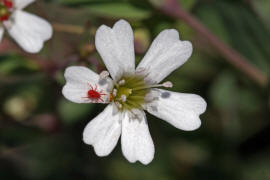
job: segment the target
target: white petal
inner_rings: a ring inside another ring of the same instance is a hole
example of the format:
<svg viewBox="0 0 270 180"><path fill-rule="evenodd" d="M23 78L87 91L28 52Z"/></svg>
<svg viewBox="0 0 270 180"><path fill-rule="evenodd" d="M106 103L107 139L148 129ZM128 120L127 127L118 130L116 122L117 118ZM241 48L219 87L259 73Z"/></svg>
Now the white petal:
<svg viewBox="0 0 270 180"><path fill-rule="evenodd" d="M113 115L112 110L112 105L108 105L105 110L101 113L95 118L88 123L84 130L83 135L83 140L85 143L93 146L95 151L98 156L106 156L111 153L114 148L116 145L121 133L121 127L120 114Z"/></svg>
<svg viewBox="0 0 270 180"><path fill-rule="evenodd" d="M0 41L1 43L4 33L4 28L2 27L0 27Z"/></svg>
<svg viewBox="0 0 270 180"><path fill-rule="evenodd" d="M134 43L133 32L130 25L127 21L123 20L119 20L113 27L113 28L103 25L97 30L95 40L96 47L103 60L113 79L117 80L122 74L127 72L130 73L134 73L135 69L135 64Z"/></svg>
<svg viewBox="0 0 270 180"><path fill-rule="evenodd" d="M108 100L109 93L107 90L107 86L109 85L109 81L108 79L105 83L102 79L102 83L99 79L99 75L87 68L82 66L74 66L67 68L64 75L66 80L66 84L63 88L62 92L65 97L66 98L71 101L77 103L83 103L96 102L87 98L88 94L87 94L90 89L95 89L97 86L97 92L103 91L101 92L107 95L101 95L102 100L99 100L98 103L106 103L107 98ZM93 88L90 87L92 86Z"/></svg>
<svg viewBox="0 0 270 180"><path fill-rule="evenodd" d="M139 161L144 164L146 164L150 163L153 159L154 155L154 146L148 127L147 121L145 115L143 111L141 111L141 115L137 117L141 117L143 119L135 119L137 118L131 116L129 113L125 113L125 115L122 121L122 135L121 139L122 151L127 160L133 163L137 161Z"/></svg>
<svg viewBox="0 0 270 180"><path fill-rule="evenodd" d="M192 44L188 41L180 41L178 32L173 29L165 30L160 33L153 42L145 56L140 63L137 68L146 69L148 73L146 80L152 83L158 83L161 81L173 71L186 62L189 57L191 56L192 52Z"/></svg>
<svg viewBox="0 0 270 180"><path fill-rule="evenodd" d="M148 104L147 107L148 112L166 121L171 124L177 128L188 131L194 130L200 127L201 123L201 121L199 117L199 115L205 112L207 104L206 103L203 98L197 95L193 94L189 94L173 92L159 89L155 90L152 91L158 91L160 92L160 96L158 100L153 104Z"/></svg>
<svg viewBox="0 0 270 180"><path fill-rule="evenodd" d="M19 9L23 9L24 8L28 5L34 2L36 0L13 0L15 8Z"/></svg>
<svg viewBox="0 0 270 180"><path fill-rule="evenodd" d="M42 48L45 41L51 38L52 34L52 28L50 24L45 20L37 16L23 11L18 10L13 13L12 17L14 21L11 26L12 27L7 27L7 29L9 33L20 46L26 51L30 53L35 53L39 52Z"/></svg>

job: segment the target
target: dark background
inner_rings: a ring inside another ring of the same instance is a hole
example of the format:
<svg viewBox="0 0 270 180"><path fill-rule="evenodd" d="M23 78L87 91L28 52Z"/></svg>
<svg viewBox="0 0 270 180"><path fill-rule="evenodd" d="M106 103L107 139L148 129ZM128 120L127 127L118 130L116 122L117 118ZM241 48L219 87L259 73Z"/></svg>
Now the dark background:
<svg viewBox="0 0 270 180"><path fill-rule="evenodd" d="M153 179L157 180L178 179L218 179L270 180L270 124L269 111L270 105L268 80L270 73L270 0L179 0L181 9L171 5L175 0L133 0L52 0L44 1L40 0L25 9L46 19L54 26L54 35L39 54L31 55L24 52L6 34L0 45L0 180L18 179L32 179L113 179L118 180ZM96 29L102 24L111 25L120 18L128 19L134 30L137 62L142 58L154 37L163 29L174 28L179 31L182 40L190 40L195 48L190 60L166 79L174 83L173 91L199 94L208 102L207 111L201 116L202 126L196 131L186 132L175 128L163 121L148 114L149 127L155 146L156 151L154 160L146 166L139 163L131 164L123 157L119 143L113 152L107 157L101 158L95 155L91 146L85 145L82 141L82 131L88 122L104 109L105 105L97 104L77 104L67 101L60 92L64 84L63 71L69 65L84 65L98 72L105 69L101 59L94 47L94 37ZM202 32L202 26L190 26L194 20L198 20L211 32L206 35ZM174 11L188 12L177 17L170 15ZM217 46L211 41L214 36L221 40ZM228 52L221 49L226 46L231 47ZM244 58L239 58L236 54L241 54ZM236 65L243 60L244 64ZM246 70L251 66L251 72Z"/></svg>

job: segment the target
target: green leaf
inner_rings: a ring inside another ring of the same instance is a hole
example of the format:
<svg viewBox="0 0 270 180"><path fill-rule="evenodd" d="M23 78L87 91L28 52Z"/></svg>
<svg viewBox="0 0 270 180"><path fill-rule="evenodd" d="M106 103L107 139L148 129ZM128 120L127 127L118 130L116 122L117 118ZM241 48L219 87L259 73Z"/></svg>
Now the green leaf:
<svg viewBox="0 0 270 180"><path fill-rule="evenodd" d="M237 93L236 80L235 78L231 72L224 72L216 79L212 87L210 92L211 98L212 101L217 108L226 110L227 109L233 108L236 106L237 98Z"/></svg>
<svg viewBox="0 0 270 180"><path fill-rule="evenodd" d="M62 3L72 7L80 7L83 9L87 9L91 13L98 16L109 18L124 18L139 19L143 19L147 18L151 15L151 11L141 6L136 6L133 1L122 1L116 0L118 1L102 0L99 1L95 0L81 0L77 1L73 0L61 0L60 3Z"/></svg>
<svg viewBox="0 0 270 180"><path fill-rule="evenodd" d="M181 5L184 9L189 10L194 6L197 1L198 0L178 0L181 4Z"/></svg>
<svg viewBox="0 0 270 180"><path fill-rule="evenodd" d="M87 7L91 12L92 13L99 16L110 18L124 18L139 19L143 19L148 18L151 14L151 12L145 9L139 8L140 7L136 7L128 3L105 3L103 4L94 4L92 5Z"/></svg>
<svg viewBox="0 0 270 180"><path fill-rule="evenodd" d="M269 24L268 25L269 28L270 26L270 21L269 23L270 13L269 14L270 6L270 1L268 0L255 0L257 1L252 1L252 4L255 6L253 6L255 9L263 19L265 23Z"/></svg>
<svg viewBox="0 0 270 180"><path fill-rule="evenodd" d="M216 35L224 41L228 43L229 43L230 35L227 30L227 28L226 24L223 23L222 17L216 8L209 6L202 6L201 8L196 11L196 13L200 20Z"/></svg>
<svg viewBox="0 0 270 180"><path fill-rule="evenodd" d="M0 75L6 75L11 73L17 70L28 70L33 71L38 69L38 68L37 64L33 63L32 61L28 61L28 60L22 57L13 55L3 55L5 56L0 56Z"/></svg>

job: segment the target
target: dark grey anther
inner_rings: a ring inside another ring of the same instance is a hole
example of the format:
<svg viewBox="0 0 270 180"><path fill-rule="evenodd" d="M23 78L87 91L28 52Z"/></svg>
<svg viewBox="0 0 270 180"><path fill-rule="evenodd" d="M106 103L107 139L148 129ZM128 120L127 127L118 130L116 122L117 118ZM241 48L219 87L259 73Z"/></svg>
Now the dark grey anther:
<svg viewBox="0 0 270 180"><path fill-rule="evenodd" d="M161 97L165 99L166 98L168 98L172 95L168 92L163 92L161 95Z"/></svg>
<svg viewBox="0 0 270 180"><path fill-rule="evenodd" d="M104 79L100 79L98 82L98 84L102 86L106 84L107 84L107 79L105 77Z"/></svg>

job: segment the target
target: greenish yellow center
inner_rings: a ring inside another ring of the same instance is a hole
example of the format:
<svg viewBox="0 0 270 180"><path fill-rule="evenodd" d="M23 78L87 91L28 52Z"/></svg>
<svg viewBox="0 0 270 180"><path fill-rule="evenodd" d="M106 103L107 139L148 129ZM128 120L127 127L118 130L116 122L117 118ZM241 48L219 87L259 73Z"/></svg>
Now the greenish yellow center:
<svg viewBox="0 0 270 180"><path fill-rule="evenodd" d="M135 108L138 109L142 109L142 105L144 104L146 95L149 91L149 87L147 85L144 80L144 77L137 75L124 75L121 79L117 84L115 84L113 95L113 100L117 105L120 110L125 110L123 109L130 110Z"/></svg>

